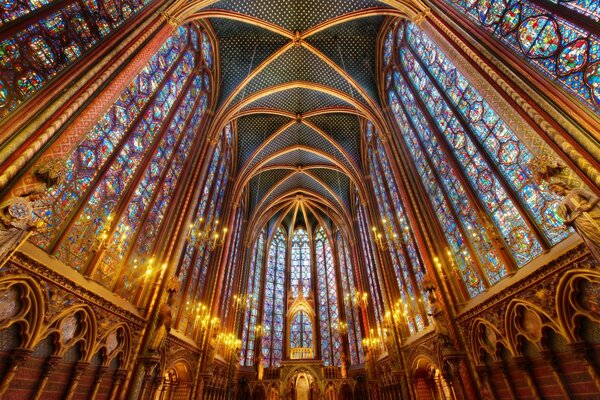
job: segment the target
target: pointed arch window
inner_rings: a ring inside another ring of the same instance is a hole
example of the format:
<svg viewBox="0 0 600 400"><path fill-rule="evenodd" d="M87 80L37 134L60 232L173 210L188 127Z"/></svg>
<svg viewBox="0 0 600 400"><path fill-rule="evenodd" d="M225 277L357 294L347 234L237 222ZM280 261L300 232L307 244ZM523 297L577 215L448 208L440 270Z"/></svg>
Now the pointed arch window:
<svg viewBox="0 0 600 400"><path fill-rule="evenodd" d="M383 145L378 135L371 133L374 129L371 123L367 121L368 156L369 171L383 224L388 228L384 230L387 241L393 244L389 249L400 294L399 303L394 303L406 320L410 333L416 333L429 324L423 293L421 289L424 272L422 261L417 251L415 241L405 212L399 194Z"/></svg>
<svg viewBox="0 0 600 400"><path fill-rule="evenodd" d="M284 320L284 297L285 271L287 244L285 233L280 226L275 233L269 248L265 277L263 324L265 330L263 336L262 347L262 351L265 367L279 367L282 358L283 342Z"/></svg>
<svg viewBox="0 0 600 400"><path fill-rule="evenodd" d="M330 242L323 227L321 226L315 231L315 248L318 286L318 312L320 327L321 353L325 366L339 366L341 362L340 358L341 350L341 340L337 327L340 321L338 301L337 281L336 277L334 261Z"/></svg>
<svg viewBox="0 0 600 400"><path fill-rule="evenodd" d="M44 232L31 239L38 245L76 269L88 273L105 286L112 289L121 288L123 296L130 299L138 282L127 281L125 272L140 266L139 271L149 268L164 219L180 178L186 168L186 160L195 143L199 142L198 127L202 125L210 93L204 83L211 80L211 73L202 60L197 43L201 30L196 24L186 24L174 33L91 130L67 161L66 180L50 190L48 210L39 218ZM108 251L98 253L96 249L99 239L110 245Z"/></svg>
<svg viewBox="0 0 600 400"><path fill-rule="evenodd" d="M242 207L238 207L236 212L232 232L231 230L232 235L229 239L229 246L231 246L231 250L226 270L227 278L224 284L225 293L221 295L220 303L221 313L220 318L225 322L228 318L229 312L232 311L233 305L229 304L229 300L234 296L234 292L236 275L239 251L242 246L242 241L240 237L242 233L242 217L243 203ZM245 306L249 306L248 302Z"/></svg>
<svg viewBox="0 0 600 400"><path fill-rule="evenodd" d="M526 165L533 157L530 151L509 128L423 31L410 22L402 21L396 25L393 56L386 69L386 85L388 101L406 147L413 160L448 241L451 254L457 263L469 294L473 297L506 275L508 267L524 265L550 246L567 237L555 212L557 198L535 183ZM504 242L505 246L493 246L495 240ZM502 252L502 247L508 249L508 254Z"/></svg>
<svg viewBox="0 0 600 400"><path fill-rule="evenodd" d="M247 296L251 298L249 307L245 310L244 322L242 326L242 355L240 361L241 365L251 366L254 365L256 332L261 292L261 286L264 260L266 236L266 231L264 228L260 233L255 243L248 267Z"/></svg>
<svg viewBox="0 0 600 400"><path fill-rule="evenodd" d="M310 317L306 312L301 310L295 313L292 318L290 325L290 349L299 348L313 348L313 329Z"/></svg>
<svg viewBox="0 0 600 400"><path fill-rule="evenodd" d="M358 216L358 227L363 255L365 259L366 274L368 283L368 288L363 288L364 292L368 290L369 296L369 303L372 304L377 325L380 326L383 321L383 298L382 300L383 289L379 284L384 281L379 277L377 270L377 265L374 258L376 253L372 242L367 220L365 208L361 205L357 196L355 200L355 206Z"/></svg>
<svg viewBox="0 0 600 400"><path fill-rule="evenodd" d="M193 323L205 296L205 286L212 253L205 242L196 242L188 238L178 266L177 275L181 283L181 302L176 304L180 314L178 318L179 322L179 329L189 335L193 332ZM229 124L224 130L214 150L202 191L202 195L195 212L193 221L204 221L202 225L207 230L213 232L218 228L222 205L228 182L228 177L231 166L232 152Z"/></svg>
<svg viewBox="0 0 600 400"><path fill-rule="evenodd" d="M291 262L290 283L292 294L294 298L298 297L300 283L301 281L305 298L311 288L311 263L309 237L305 229L301 228L297 228L292 236L291 255Z"/></svg>
<svg viewBox="0 0 600 400"><path fill-rule="evenodd" d="M358 310L347 300L344 305L346 320L348 331L348 340L351 365L357 365L364 362L364 357L362 345L362 335L360 317ZM342 292L346 294L351 294L356 287L353 264L348 245L341 232L337 232L336 241L338 244L338 255L340 267L342 288Z"/></svg>
<svg viewBox="0 0 600 400"><path fill-rule="evenodd" d="M0 41L0 120L46 85L50 81L78 60L91 53L103 40L153 1L133 0L118 1L108 0L101 1L85 0L76 2L66 1L35 1L15 0L0 2L0 29L10 24L17 32L10 37ZM38 16L40 11L45 12L43 19Z"/></svg>

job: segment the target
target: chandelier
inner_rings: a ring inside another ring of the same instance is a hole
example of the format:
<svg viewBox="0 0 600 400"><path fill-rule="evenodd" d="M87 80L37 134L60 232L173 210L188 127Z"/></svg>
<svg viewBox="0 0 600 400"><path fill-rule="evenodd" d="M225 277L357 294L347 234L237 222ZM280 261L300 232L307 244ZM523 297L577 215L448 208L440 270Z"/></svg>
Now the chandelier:
<svg viewBox="0 0 600 400"><path fill-rule="evenodd" d="M214 220L214 225L210 219L204 223L204 218L200 217L195 223L190 224L187 239L188 243L197 250L201 247L205 247L212 251L219 247L223 246L225 242L225 238L228 230L227 227L223 227L220 234L218 228L219 220Z"/></svg>

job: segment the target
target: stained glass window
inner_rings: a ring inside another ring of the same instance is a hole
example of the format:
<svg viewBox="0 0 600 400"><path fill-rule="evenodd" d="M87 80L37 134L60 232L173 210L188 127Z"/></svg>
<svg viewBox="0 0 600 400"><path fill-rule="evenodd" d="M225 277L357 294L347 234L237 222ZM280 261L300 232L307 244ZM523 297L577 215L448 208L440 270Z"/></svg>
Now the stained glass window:
<svg viewBox="0 0 600 400"><path fill-rule="evenodd" d="M240 361L241 365L249 366L254 365L255 349L256 329L258 318L259 302L261 294L261 284L264 259L266 232L263 228L254 246L253 251L248 268L248 273L247 290L246 295L251 298L251 305L245 312L242 336L242 356Z"/></svg>
<svg viewBox="0 0 600 400"><path fill-rule="evenodd" d="M372 304L377 324L380 325L383 321L383 302L382 295L383 291L378 282L384 282L378 277L377 266L375 259L375 250L372 243L366 215L366 211L356 197L355 204L358 216L358 226L360 237L360 242L362 250L361 253L365 260L366 273L368 282L368 287L356 288L360 291L366 291L370 295L369 304Z"/></svg>
<svg viewBox="0 0 600 400"><path fill-rule="evenodd" d="M283 230L280 226L275 233L270 245L267 261L265 281L264 300L263 323L264 331L262 343L262 351L265 367L278 367L281 361L283 352L284 310L285 273L286 255L286 238Z"/></svg>
<svg viewBox="0 0 600 400"><path fill-rule="evenodd" d="M342 350L340 336L337 328L340 321L337 284L332 249L329 240L323 227L319 227L315 233L315 248L318 286L318 315L320 326L321 354L325 365L339 366L341 362L340 355Z"/></svg>
<svg viewBox="0 0 600 400"><path fill-rule="evenodd" d="M355 291L356 289L356 283L353 265L349 247L341 232L337 232L336 243L338 243L338 257L340 268L342 288L342 292L348 296L344 298L344 305L348 334L348 339L350 359L349 358L350 365L356 365L364 362L364 357L362 345L362 336L360 316L358 309L351 303L349 295Z"/></svg>
<svg viewBox="0 0 600 400"><path fill-rule="evenodd" d="M300 282L302 283L304 297L306 297L311 287L310 254L309 238L305 229L297 228L292 236L291 259L291 264L290 283L293 297L298 297Z"/></svg>
<svg viewBox="0 0 600 400"><path fill-rule="evenodd" d="M402 21L397 27L395 40L397 60L387 68L388 100L406 146L411 156L442 226L444 233L470 295L474 296L507 274L507 261L522 266L541 253L544 243L555 244L566 237L555 212L557 198L535 183L526 165L533 157L530 151L509 128L486 101L468 82L452 63L424 33L411 23ZM493 244L490 238L500 236L514 261L508 261ZM383 176L387 176L385 161L381 165ZM477 209L484 209L488 216L483 216ZM409 256L414 251L407 248Z"/></svg>
<svg viewBox="0 0 600 400"><path fill-rule="evenodd" d="M156 54L97 123L67 161L67 179L49 192L50 197L48 211L39 216L44 228L41 233L32 238L34 242L71 266L81 271L94 271L93 278L105 286L130 299L148 271L156 271L154 247L180 177L186 166L186 160L190 150L199 139L197 132L207 108L208 94L203 84L209 70L193 67L203 61L191 44L191 34L200 35L200 29L193 23L179 28L165 43ZM99 259L93 258L99 245L107 247Z"/></svg>
<svg viewBox="0 0 600 400"><path fill-rule="evenodd" d="M110 1L85 0L78 2L66 2L46 0L38 1L12 0L0 2L0 28L10 22L15 26L24 27L10 37L0 41L0 120L38 91L48 82L84 55L86 55L108 35L116 30L134 15L143 9L151 1L133 0L116 2ZM41 19L33 12L50 5L53 11Z"/></svg>
<svg viewBox="0 0 600 400"><path fill-rule="evenodd" d="M186 242L186 246L179 263L178 270L178 277L182 283L181 302L178 306L181 310L179 329L191 336L194 327L193 323L199 307L205 298L205 284L207 279L212 253L207 242L198 239L202 235L189 233ZM195 228L201 232L210 232L209 236L214 237L215 232L222 233L219 222L224 195L227 186L232 157L232 148L227 137L228 127L223 132L213 153L212 159L203 185L201 199L198 204L194 217Z"/></svg>
<svg viewBox="0 0 600 400"><path fill-rule="evenodd" d="M298 311L292 318L290 325L290 349L299 348L312 348L313 334L312 324L309 315L303 311Z"/></svg>
<svg viewBox="0 0 600 400"><path fill-rule="evenodd" d="M532 66L596 112L600 112L600 37L597 30L591 32L584 26L596 26L600 18L600 9L598 1L582 0L569 1L557 0L540 1L524 0L501 1L497 0L472 1L466 0L445 0L454 8L496 39L508 47L511 52L518 55Z"/></svg>
<svg viewBox="0 0 600 400"><path fill-rule="evenodd" d="M390 244L390 254L400 294L400 299L395 300L401 309L411 333L415 333L425 327L427 321L424 302L424 292L419 289L424 275L424 270L406 214L400 198L395 178L392 173L383 145L378 135L368 134L367 137L371 138L368 149L369 170L382 221L385 238ZM373 131L372 123L367 122L367 131Z"/></svg>
<svg viewBox="0 0 600 400"><path fill-rule="evenodd" d="M227 278L224 282L223 288L226 290L221 294L220 305L221 313L220 317L223 322L227 320L234 306L230 303L230 299L234 296L234 290L236 273L237 269L238 255L242 242L239 237L242 233L242 207L238 207L235 216L232 232L233 237L228 241L231 251L229 254L229 258L226 264L226 274ZM244 307L250 307L252 303L248 299ZM237 319L237 315L232 317Z"/></svg>

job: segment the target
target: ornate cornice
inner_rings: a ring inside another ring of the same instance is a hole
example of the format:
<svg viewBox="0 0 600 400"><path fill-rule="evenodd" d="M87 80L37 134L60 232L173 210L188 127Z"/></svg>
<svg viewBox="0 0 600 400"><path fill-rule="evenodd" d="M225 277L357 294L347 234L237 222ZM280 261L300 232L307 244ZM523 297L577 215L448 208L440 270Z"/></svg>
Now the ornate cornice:
<svg viewBox="0 0 600 400"><path fill-rule="evenodd" d="M577 265L583 264L594 263L589 258L589 252L583 243L582 243L548 263L538 268L534 271L501 291L490 298L463 313L459 314L457 317L459 324L476 317L496 306L502 303L507 303L510 298L529 288L533 287L545 279L552 276L557 276L560 271L573 268Z"/></svg>
<svg viewBox="0 0 600 400"><path fill-rule="evenodd" d="M138 327L143 327L147 321L138 314L135 314L115 304L94 291L83 287L64 275L50 269L41 263L32 259L20 251L16 251L11 260L13 264L19 268L23 269L23 272L32 274L46 281L50 282L67 291L74 294L83 300L120 317L132 324ZM74 271L73 272L78 274L78 272Z"/></svg>

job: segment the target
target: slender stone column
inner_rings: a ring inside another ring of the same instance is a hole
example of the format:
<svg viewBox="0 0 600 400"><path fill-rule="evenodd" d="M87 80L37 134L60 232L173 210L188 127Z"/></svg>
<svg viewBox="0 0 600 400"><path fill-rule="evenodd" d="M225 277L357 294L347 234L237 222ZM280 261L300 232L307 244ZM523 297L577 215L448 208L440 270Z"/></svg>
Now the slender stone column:
<svg viewBox="0 0 600 400"><path fill-rule="evenodd" d="M43 393L49 379L52 373L62 358L63 357L57 356L49 356L45 363L43 371L37 388L32 400L39 400Z"/></svg>
<svg viewBox="0 0 600 400"><path fill-rule="evenodd" d="M73 368L73 372L71 380L66 394L64 398L66 400L71 400L74 396L76 394L79 383L82 376L90 366L90 362L77 362Z"/></svg>
<svg viewBox="0 0 600 400"><path fill-rule="evenodd" d="M17 373L19 368L25 363L30 356L33 350L17 348L19 349L14 349L9 358L8 367L0 383L0 398L4 398L4 396Z"/></svg>

